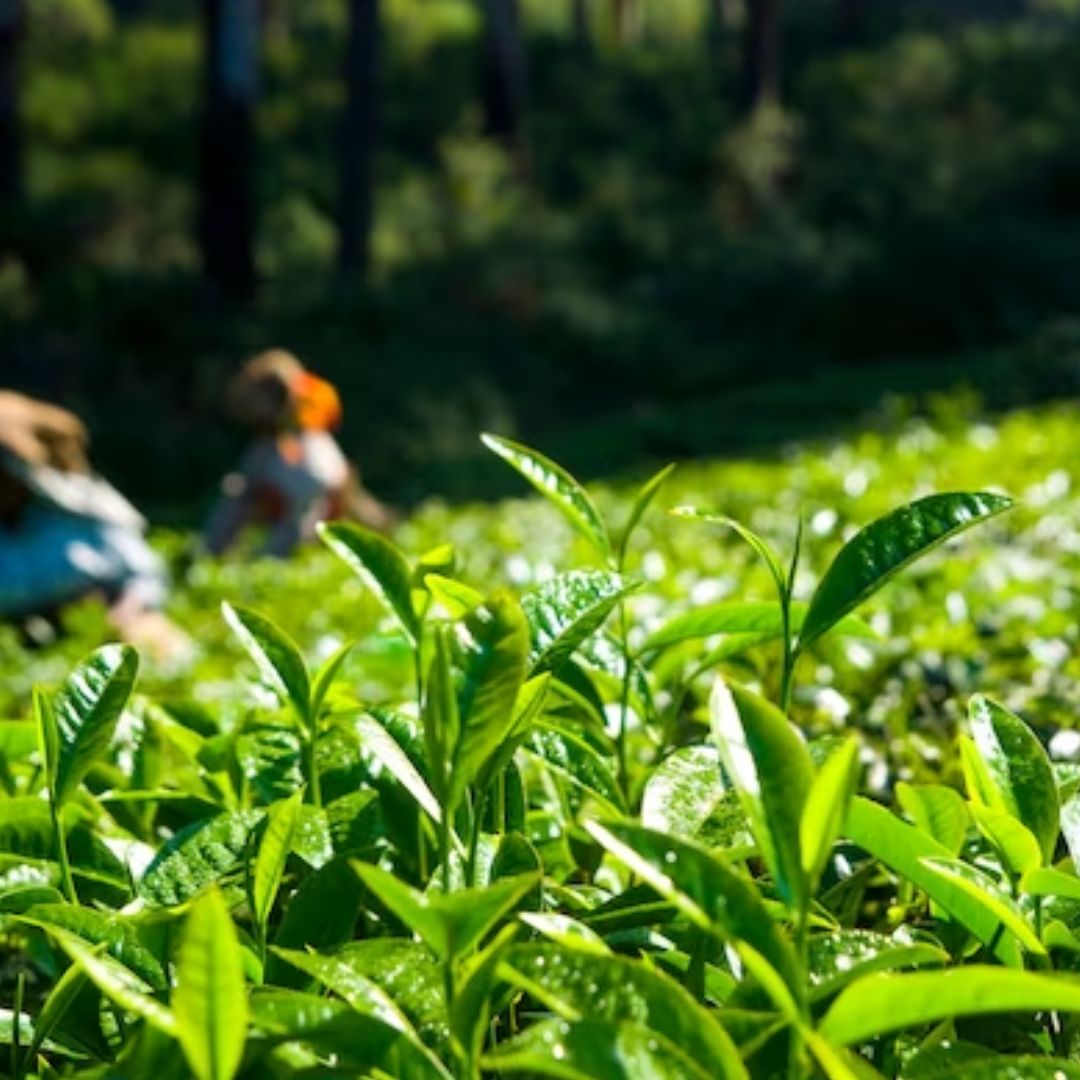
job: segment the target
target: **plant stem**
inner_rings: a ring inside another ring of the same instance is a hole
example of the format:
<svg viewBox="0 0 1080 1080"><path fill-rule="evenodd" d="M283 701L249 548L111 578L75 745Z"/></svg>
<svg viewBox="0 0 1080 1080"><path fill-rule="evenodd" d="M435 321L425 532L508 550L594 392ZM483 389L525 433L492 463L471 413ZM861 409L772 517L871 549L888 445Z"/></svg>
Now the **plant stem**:
<svg viewBox="0 0 1080 1080"><path fill-rule="evenodd" d="M62 815L54 800L50 798L50 807L60 869L62 890L69 903L78 904L78 899L69 861L66 843L66 833L62 820Z"/></svg>
<svg viewBox="0 0 1080 1080"><path fill-rule="evenodd" d="M307 774L307 797L313 806L322 807L321 786L317 763L317 732L313 730L305 741L305 770Z"/></svg>
<svg viewBox="0 0 1080 1080"><path fill-rule="evenodd" d="M488 795L488 789L484 788L479 794L477 798L472 826L465 878L466 886L471 888L475 886L476 863L479 842Z"/></svg>
<svg viewBox="0 0 1080 1080"><path fill-rule="evenodd" d="M620 782L624 796L629 797L629 770L627 744L627 726L632 675L633 671L629 647L628 619L625 601L620 601L619 607L620 615L620 643L622 655L623 669L617 743L618 765Z"/></svg>

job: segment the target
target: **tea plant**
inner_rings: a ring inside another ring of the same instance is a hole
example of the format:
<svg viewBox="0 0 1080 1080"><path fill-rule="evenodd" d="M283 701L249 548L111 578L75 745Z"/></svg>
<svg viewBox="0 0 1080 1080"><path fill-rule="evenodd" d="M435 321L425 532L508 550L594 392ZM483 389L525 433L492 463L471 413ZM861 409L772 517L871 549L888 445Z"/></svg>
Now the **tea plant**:
<svg viewBox="0 0 1080 1080"><path fill-rule="evenodd" d="M859 729L806 738L803 666L845 643L877 649L860 606L914 562L1013 504L987 491L931 495L889 512L853 534L825 565L797 522L783 555L756 531L716 510L684 507L658 514L672 471L663 469L614 517L559 465L513 441L486 436L485 443L552 503L581 538L586 561L517 593L470 576L447 543L412 558L391 541L350 524L325 524L321 538L384 612L387 630L334 647L317 666L276 622L240 603L224 605L221 619L249 660L257 692L202 705L136 691L138 658L128 646L106 645L78 664L54 692L36 691L32 717L0 729L0 926L5 948L2 1070L11 1078L458 1077L684 1078L1079 1077L1080 772L1051 764L1040 740L1021 718L985 694L973 694L955 758L963 788L911 778L894 783L890 806L865 794L864 759L874 756ZM733 529L762 567L770 598L708 600L637 623L650 583L634 564L634 535L648 523L712 545ZM390 644L410 673L399 694L365 697L360 672ZM825 570L809 582L807 555Z"/></svg>

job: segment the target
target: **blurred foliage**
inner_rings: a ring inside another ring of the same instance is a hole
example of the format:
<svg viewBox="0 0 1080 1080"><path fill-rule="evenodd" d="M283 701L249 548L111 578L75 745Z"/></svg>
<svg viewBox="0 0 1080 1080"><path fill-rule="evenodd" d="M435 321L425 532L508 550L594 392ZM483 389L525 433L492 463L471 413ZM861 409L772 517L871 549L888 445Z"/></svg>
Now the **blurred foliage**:
<svg viewBox="0 0 1080 1080"><path fill-rule="evenodd" d="M1080 140L1080 26L1063 5L874 4L858 41L839 47L831 2L790 4L783 106L745 119L736 110L740 33L709 13L739 9L698 0L642 0L629 41L616 41L609 4L590 4L591 47L584 53L572 30L569 1L535 0L523 6L529 51L528 172L483 134L479 90L479 8L469 0L386 0L374 273L364 290L334 284L336 168L345 5L327 0L267 4L258 128L259 300L246 312L220 311L202 291L194 233L201 56L196 6L165 0L34 0L22 78L28 169L26 206L8 223L0 273L0 359L6 379L77 407L91 419L103 470L165 520L191 522L236 444L219 417L218 394L225 375L249 349L285 344L341 385L349 416L343 440L376 488L406 503L435 491L457 495L481 492L476 429L518 430L586 474L606 473L613 462L767 445L788 434L814 434L851 420L891 388L910 393L973 383L993 406L1071 392L1076 385L1074 313L1080 310Z"/></svg>

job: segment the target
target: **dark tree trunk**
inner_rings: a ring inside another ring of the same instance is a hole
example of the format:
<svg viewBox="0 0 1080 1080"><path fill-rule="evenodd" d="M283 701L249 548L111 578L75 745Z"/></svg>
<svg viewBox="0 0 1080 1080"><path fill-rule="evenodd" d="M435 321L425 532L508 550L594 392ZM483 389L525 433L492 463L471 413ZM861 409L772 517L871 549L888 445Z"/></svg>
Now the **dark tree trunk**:
<svg viewBox="0 0 1080 1080"><path fill-rule="evenodd" d="M379 55L379 23L378 0L350 0L350 15L345 67L346 105L341 134L339 195L340 269L344 277L363 277L369 264L374 202L374 164L378 123L377 100L377 79Z"/></svg>
<svg viewBox="0 0 1080 1080"><path fill-rule="evenodd" d="M206 43L206 86L202 121L200 239L206 276L214 291L229 300L249 299L255 284L254 255L255 214L254 197L254 138L253 115L257 89L259 38L259 0L204 0Z"/></svg>
<svg viewBox="0 0 1080 1080"><path fill-rule="evenodd" d="M752 112L766 104L778 102L780 97L781 69L781 0L747 0L743 72L742 100L745 111Z"/></svg>
<svg viewBox="0 0 1080 1080"><path fill-rule="evenodd" d="M836 7L836 35L837 43L842 47L852 47L859 44L865 37L868 8L868 0L837 0Z"/></svg>
<svg viewBox="0 0 1080 1080"><path fill-rule="evenodd" d="M8 207L18 201L22 193L23 174L22 145L18 105L18 90L19 84L18 61L24 26L24 12L22 0L0 0L0 207Z"/></svg>
<svg viewBox="0 0 1080 1080"><path fill-rule="evenodd" d="M617 44L621 47L629 44L634 32L637 13L637 6L634 0L613 0L613 12L615 37Z"/></svg>
<svg viewBox="0 0 1080 1080"><path fill-rule="evenodd" d="M485 20L483 67L483 94L487 133L500 139L519 154L524 154L524 117L527 81L525 49L521 30L518 0L482 0Z"/></svg>
<svg viewBox="0 0 1080 1080"><path fill-rule="evenodd" d="M588 0L571 0L571 20L574 45L582 54L591 51L591 35L588 14Z"/></svg>

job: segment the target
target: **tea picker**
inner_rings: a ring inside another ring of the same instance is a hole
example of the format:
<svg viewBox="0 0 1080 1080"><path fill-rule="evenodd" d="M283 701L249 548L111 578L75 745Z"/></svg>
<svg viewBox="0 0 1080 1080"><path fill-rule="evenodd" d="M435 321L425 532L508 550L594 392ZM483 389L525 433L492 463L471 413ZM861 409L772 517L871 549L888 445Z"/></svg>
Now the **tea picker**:
<svg viewBox="0 0 1080 1080"><path fill-rule="evenodd" d="M295 356L283 350L271 350L252 357L232 380L226 393L226 406L233 419L255 435L236 470L224 478L220 496L205 528L205 543L211 552L219 555L235 547L251 525L266 529L259 553L283 557L314 536L318 521L346 517L383 530L393 521L390 511L364 489L332 433L341 422L342 412L339 395L331 384L308 371Z"/></svg>
<svg viewBox="0 0 1080 1080"><path fill-rule="evenodd" d="M115 488L92 470L87 455L87 434L81 422L67 410L9 391L0 391L0 618L21 623L26 628L41 628L54 621L67 604L89 597L100 597L107 606L109 619L120 635L159 657L173 659L190 649L190 641L159 611L167 595L167 579L163 563L145 540L146 520Z"/></svg>

